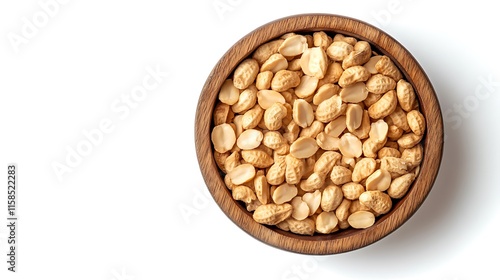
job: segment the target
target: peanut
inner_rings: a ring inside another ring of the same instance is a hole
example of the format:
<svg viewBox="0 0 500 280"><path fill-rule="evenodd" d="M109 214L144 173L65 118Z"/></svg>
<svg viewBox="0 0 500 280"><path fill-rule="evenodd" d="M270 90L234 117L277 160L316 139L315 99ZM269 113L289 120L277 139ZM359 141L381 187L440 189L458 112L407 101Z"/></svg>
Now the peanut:
<svg viewBox="0 0 500 280"><path fill-rule="evenodd" d="M248 58L241 62L234 71L233 78L233 83L235 87L241 90L248 88L255 80L259 72L259 66L258 61L254 59Z"/></svg>
<svg viewBox="0 0 500 280"><path fill-rule="evenodd" d="M350 215L349 216L347 220L350 226L356 229L364 229L370 227L374 224L375 220L375 217L373 213L368 211L359 211L355 212Z"/></svg>
<svg viewBox="0 0 500 280"><path fill-rule="evenodd" d="M270 225L275 225L285 220L291 216L293 208L290 204L286 203L281 205L273 204L268 204L262 205L256 208L253 214L253 219L259 223Z"/></svg>

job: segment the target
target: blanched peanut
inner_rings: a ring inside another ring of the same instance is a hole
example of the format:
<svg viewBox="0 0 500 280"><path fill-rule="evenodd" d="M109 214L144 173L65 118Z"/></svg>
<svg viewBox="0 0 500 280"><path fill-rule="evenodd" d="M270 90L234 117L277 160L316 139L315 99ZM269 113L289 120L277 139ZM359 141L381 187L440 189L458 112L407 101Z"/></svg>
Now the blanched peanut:
<svg viewBox="0 0 500 280"><path fill-rule="evenodd" d="M316 231L323 234L328 234L334 231L337 226L338 222L338 220L334 212L322 212L317 216L316 221Z"/></svg>
<svg viewBox="0 0 500 280"><path fill-rule="evenodd" d="M224 123L215 127L212 131L211 138L215 150L220 153L224 153L231 150L236 142L236 137L234 129L228 124Z"/></svg>
<svg viewBox="0 0 500 280"><path fill-rule="evenodd" d="M348 216L347 220L350 226L357 229L364 229L370 227L374 224L375 220L375 217L373 213L368 211L358 211Z"/></svg>
<svg viewBox="0 0 500 280"><path fill-rule="evenodd" d="M322 193L320 205L323 211L328 212L334 211L341 203L343 199L343 194L341 188L337 186L333 185L329 185L324 189Z"/></svg>
<svg viewBox="0 0 500 280"><path fill-rule="evenodd" d="M297 188L294 186L286 183L277 187L275 191L273 192L272 197L274 203L278 204L282 204L291 201L297 194Z"/></svg>

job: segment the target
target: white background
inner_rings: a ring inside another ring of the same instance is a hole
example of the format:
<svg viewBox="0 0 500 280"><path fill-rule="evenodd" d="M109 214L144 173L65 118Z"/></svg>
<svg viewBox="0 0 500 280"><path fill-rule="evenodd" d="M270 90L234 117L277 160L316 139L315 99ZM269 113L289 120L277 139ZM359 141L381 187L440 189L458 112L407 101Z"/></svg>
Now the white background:
<svg viewBox="0 0 500 280"><path fill-rule="evenodd" d="M498 279L495 257L500 247L498 161L499 157L500 79L497 29L500 19L492 1L480 0L463 2L386 0L370 1L259 1L237 0L179 1L63 1L51 6L45 21L43 4L49 0L35 1L2 1L0 5L0 160L1 181L0 213L0 279L103 279L107 280L152 279L424 279ZM194 117L200 91L213 66L229 47L250 31L272 20L289 15L309 12L333 13L357 18L380 27L407 47L425 69L437 92L445 117L446 143L439 176L427 200L412 218L394 233L370 246L345 254L319 257L294 254L270 247L244 233L227 218L209 196L199 171L194 150ZM18 273L7 272L6 167L9 162L18 163ZM122 101L150 75L147 68L169 73L129 109ZM72 168L66 162L71 152L87 142L84 132L95 131L104 120L112 126L80 160L73 158ZM58 164L67 166L59 180L53 166ZM36 22L35 30L26 27Z"/></svg>

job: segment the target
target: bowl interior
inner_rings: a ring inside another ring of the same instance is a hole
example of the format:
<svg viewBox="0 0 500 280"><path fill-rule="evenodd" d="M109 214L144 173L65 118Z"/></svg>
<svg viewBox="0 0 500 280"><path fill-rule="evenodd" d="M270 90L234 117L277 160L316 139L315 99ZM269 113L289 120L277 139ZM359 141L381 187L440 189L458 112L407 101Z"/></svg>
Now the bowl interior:
<svg viewBox="0 0 500 280"><path fill-rule="evenodd" d="M232 46L214 67L201 92L197 109L195 127L195 143L199 165L207 187L220 208L236 225L255 238L269 245L292 252L307 254L332 254L346 252L363 247L379 240L394 231L410 218L420 206L430 191L437 175L441 161L443 145L443 124L440 107L434 90L425 72L408 50L393 38L378 28L353 18L328 14L304 14L284 18L265 24L248 34ZM228 78L239 63L250 55L260 45L289 32L302 33L322 30L330 35L339 33L369 42L374 50L391 58L399 68L407 81L411 83L419 99L420 109L428 124L425 136L422 140L424 151L420 172L407 194L395 203L390 212L380 217L373 226L363 230L349 229L326 235L303 236L256 223L244 205L234 200L230 192L225 186L222 175L215 162L209 133L213 127L212 114L219 90L223 82Z"/></svg>

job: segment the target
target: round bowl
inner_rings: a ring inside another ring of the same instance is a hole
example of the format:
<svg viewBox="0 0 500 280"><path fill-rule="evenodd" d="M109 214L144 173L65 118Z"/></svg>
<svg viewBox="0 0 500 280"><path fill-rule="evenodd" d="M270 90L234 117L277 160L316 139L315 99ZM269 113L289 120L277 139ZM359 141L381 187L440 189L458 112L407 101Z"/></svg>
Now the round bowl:
<svg viewBox="0 0 500 280"><path fill-rule="evenodd" d="M425 72L408 50L392 37L378 28L357 19L331 14L301 14L283 18L267 23L251 32L234 44L217 63L208 77L200 95L195 118L195 146L200 169L206 184L216 203L232 222L250 235L264 243L283 250L302 254L317 255L337 254L354 250L371 244L383 238L398 228L414 214L429 194L436 178L441 162L444 140L442 115L436 94ZM412 84L418 98L421 112L425 117L428 125L422 142L424 149L424 156L420 166L420 172L409 190L403 198L395 202L390 212L378 218L373 226L365 229L346 229L331 234L307 236L299 235L255 222L252 217L252 213L247 211L243 204L233 199L230 190L225 186L221 172L218 168L213 155L213 147L211 141L211 131L213 127L212 116L219 90L224 81L228 78L239 63L250 55L259 46L286 33L299 32L323 31L329 33L339 33L369 42L378 52L391 58L399 68L406 80Z"/></svg>

